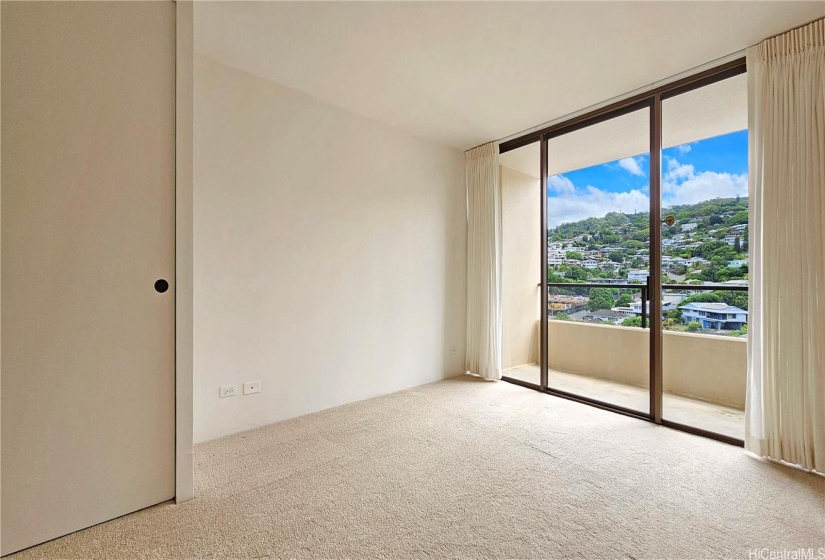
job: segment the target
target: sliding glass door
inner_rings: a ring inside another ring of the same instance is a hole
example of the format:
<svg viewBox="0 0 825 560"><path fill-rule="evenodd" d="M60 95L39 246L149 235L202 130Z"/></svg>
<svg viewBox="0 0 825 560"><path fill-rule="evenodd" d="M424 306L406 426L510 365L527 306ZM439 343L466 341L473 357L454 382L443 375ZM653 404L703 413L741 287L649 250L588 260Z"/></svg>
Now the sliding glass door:
<svg viewBox="0 0 825 560"><path fill-rule="evenodd" d="M569 131L562 130L547 139L546 221L547 279L547 387L552 390L644 414L649 413L649 337L641 323L648 298L647 284L650 273L649 152L650 107L644 107Z"/></svg>
<svg viewBox="0 0 825 560"><path fill-rule="evenodd" d="M745 380L747 367L748 275L748 179L747 83L745 73L696 88L662 100L662 211L666 221L661 242L663 333L662 348L663 420L737 440L744 439Z"/></svg>
<svg viewBox="0 0 825 560"><path fill-rule="evenodd" d="M746 365L748 216L747 187L747 104L744 60L740 60L574 118L502 145L502 191L514 196L517 176L503 169L530 153L530 183L523 186L531 193L540 192L539 207L517 217L505 199L503 214L504 245L514 255L535 253L531 242L513 240L537 222L540 230L538 301L537 328L510 326L506 317L528 316L530 284L517 269L531 272L533 268L511 263L503 275L505 345L518 350L517 338L536 361L506 370L505 378L554 394L733 443L742 443ZM522 297L507 296L516 284Z"/></svg>

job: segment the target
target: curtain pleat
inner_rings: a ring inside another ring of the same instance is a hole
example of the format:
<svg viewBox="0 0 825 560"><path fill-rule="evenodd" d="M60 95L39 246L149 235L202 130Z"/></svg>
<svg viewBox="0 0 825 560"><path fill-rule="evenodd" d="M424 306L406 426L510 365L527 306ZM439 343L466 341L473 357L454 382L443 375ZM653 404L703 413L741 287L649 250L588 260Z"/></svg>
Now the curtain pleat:
<svg viewBox="0 0 825 560"><path fill-rule="evenodd" d="M467 250L467 330L465 370L488 379L501 379L501 199L497 141L466 151L466 176L468 227Z"/></svg>
<svg viewBox="0 0 825 560"><path fill-rule="evenodd" d="M825 291L825 20L821 20L765 41L747 50L749 113L750 264L748 376L745 447L756 454L825 473Z"/></svg>

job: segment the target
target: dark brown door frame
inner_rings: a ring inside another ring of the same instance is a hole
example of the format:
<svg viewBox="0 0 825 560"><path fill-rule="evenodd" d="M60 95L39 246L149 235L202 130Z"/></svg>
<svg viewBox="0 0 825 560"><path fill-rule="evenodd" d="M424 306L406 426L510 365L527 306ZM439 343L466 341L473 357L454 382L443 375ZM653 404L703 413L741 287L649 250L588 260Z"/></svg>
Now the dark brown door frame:
<svg viewBox="0 0 825 560"><path fill-rule="evenodd" d="M555 396L567 399L734 445L743 446L743 441L729 436L662 419L663 385L662 326L661 229L661 161L662 139L662 100L747 72L745 58L735 60L678 80L570 119L501 143L498 152L504 153L536 142L540 142L540 188L541 256L540 385L505 377L505 380ZM548 324L547 309L548 299L547 264L547 206L548 140L587 127L645 108L649 109L650 137L650 207L649 268L650 272L648 296L650 301L649 317L650 339L649 367L650 371L650 407L647 413L622 407L580 395L554 389L548 386Z"/></svg>
<svg viewBox="0 0 825 560"><path fill-rule="evenodd" d="M663 100L746 72L745 58L743 57L715 67L633 96L569 119L500 143L498 152L502 154L538 141L546 134L562 130L569 132L581 128L624 114L628 113L648 104L653 97L660 95Z"/></svg>
<svg viewBox="0 0 825 560"><path fill-rule="evenodd" d="M650 403L649 412L654 422L661 424L663 403L663 358L662 354L663 344L661 302L662 295L661 262L662 221L661 216L661 151L662 147L661 94L655 94L651 100L649 124L650 128L649 141L650 204L649 213L649 261L648 294L649 298L648 321L650 330L649 353L649 389Z"/></svg>
<svg viewBox="0 0 825 560"><path fill-rule="evenodd" d="M547 220L547 185L548 165L547 138L542 136L540 143L540 225L543 231L539 245L540 249L541 274L540 285L540 306L542 319L540 323L540 388L543 392L548 390L548 373L549 365L548 332L547 310L548 306L548 272L547 232L546 228Z"/></svg>

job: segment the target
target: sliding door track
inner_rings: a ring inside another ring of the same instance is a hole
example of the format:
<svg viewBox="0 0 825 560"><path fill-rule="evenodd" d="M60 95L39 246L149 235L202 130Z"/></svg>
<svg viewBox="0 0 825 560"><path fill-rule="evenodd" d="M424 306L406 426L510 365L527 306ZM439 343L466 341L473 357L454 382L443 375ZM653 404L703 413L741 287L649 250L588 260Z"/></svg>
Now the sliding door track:
<svg viewBox="0 0 825 560"><path fill-rule="evenodd" d="M544 389L537 385L526 381L504 376L503 381L555 397L561 398L607 411L659 425L679 431L707 438L738 447L744 447L743 440L706 430L663 419L658 422L649 414L606 403L586 397L550 388Z"/></svg>

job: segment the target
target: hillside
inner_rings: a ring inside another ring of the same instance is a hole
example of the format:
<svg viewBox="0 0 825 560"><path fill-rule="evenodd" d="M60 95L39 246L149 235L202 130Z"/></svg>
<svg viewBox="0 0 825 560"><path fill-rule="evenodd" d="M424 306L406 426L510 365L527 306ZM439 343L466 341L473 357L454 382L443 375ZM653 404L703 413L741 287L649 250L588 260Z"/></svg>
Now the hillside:
<svg viewBox="0 0 825 560"><path fill-rule="evenodd" d="M645 243L649 234L649 213L626 214L617 212L611 212L600 218L589 218L575 222L561 224L557 227L548 230L548 237L555 241L570 239L579 235L595 235L600 242L611 244L634 238ZM683 223L697 223L708 227L729 227L748 223L748 198L738 198L714 199L691 205L681 205L663 209L662 214L664 218L670 214L677 220L673 227L664 229L672 235L678 234ZM617 228L626 235L616 233Z"/></svg>
<svg viewBox="0 0 825 560"><path fill-rule="evenodd" d="M669 282L719 282L747 278L748 199L739 197L704 201L696 204L674 206L663 210L663 218L673 216L676 222L671 226L662 225L663 267ZM603 216L563 224L548 230L548 278L553 282L587 281L596 279L625 278L629 281L643 280L637 271L647 270L649 258L649 213L628 214L612 212Z"/></svg>

